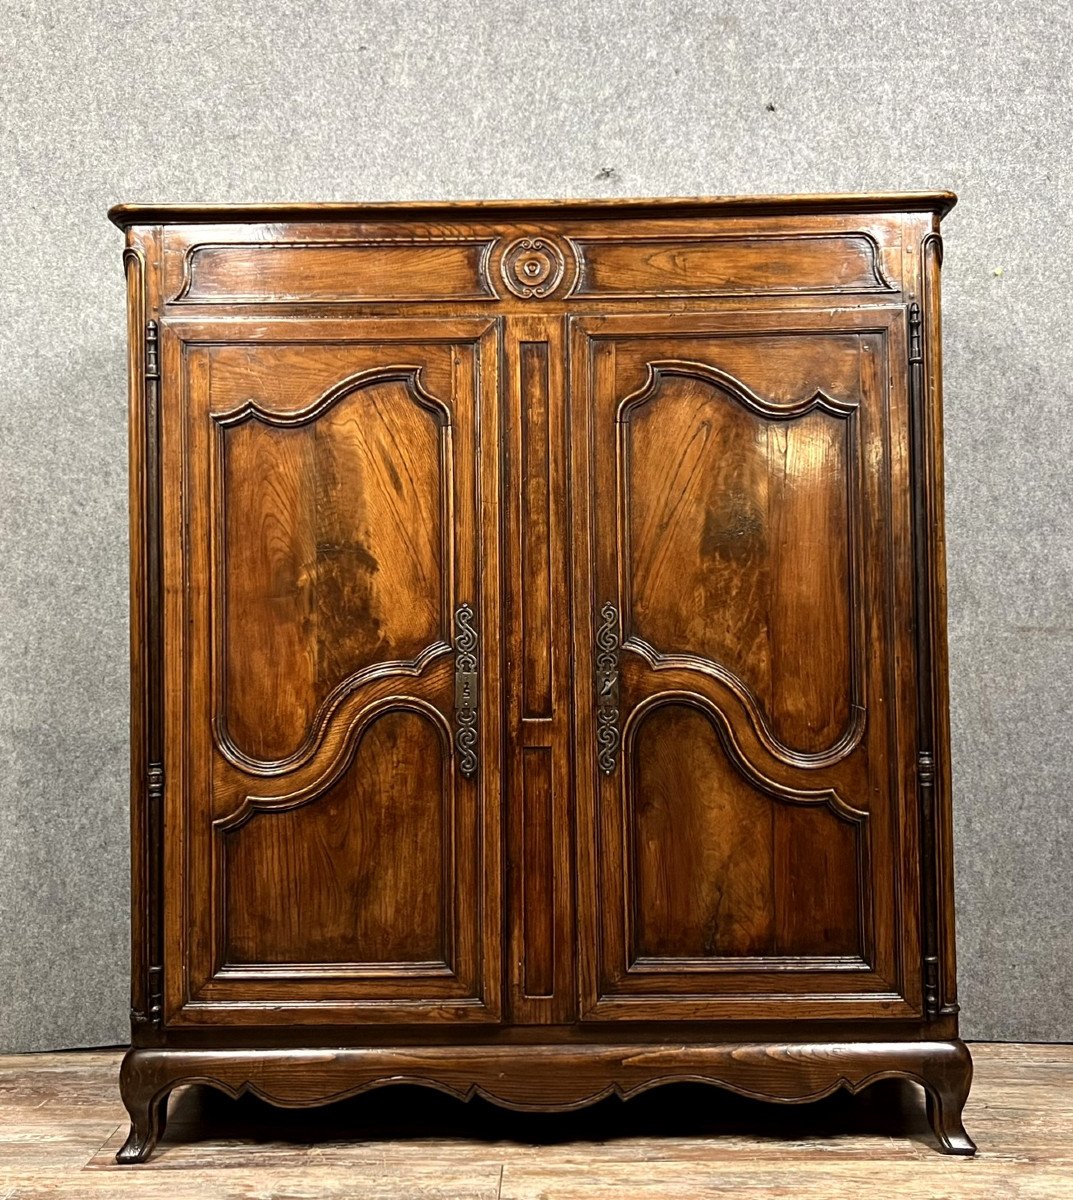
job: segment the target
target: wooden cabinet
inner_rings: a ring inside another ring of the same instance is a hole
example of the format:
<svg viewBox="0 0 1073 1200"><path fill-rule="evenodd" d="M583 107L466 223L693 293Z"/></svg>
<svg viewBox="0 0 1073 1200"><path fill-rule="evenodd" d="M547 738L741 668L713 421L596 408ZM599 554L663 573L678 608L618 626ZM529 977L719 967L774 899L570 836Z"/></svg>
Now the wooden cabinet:
<svg viewBox="0 0 1073 1200"><path fill-rule="evenodd" d="M559 1109L685 1077L785 1102L898 1074L923 1084L940 1147L971 1154L961 1120L972 1064L956 1030L942 509L938 224L954 197L939 193L713 200L379 206L120 207L110 214L126 231L131 393L133 1040L120 1080L133 1127L119 1161L144 1160L161 1134L169 1090L191 1078L287 1104L314 1104L400 1077L522 1108Z"/></svg>

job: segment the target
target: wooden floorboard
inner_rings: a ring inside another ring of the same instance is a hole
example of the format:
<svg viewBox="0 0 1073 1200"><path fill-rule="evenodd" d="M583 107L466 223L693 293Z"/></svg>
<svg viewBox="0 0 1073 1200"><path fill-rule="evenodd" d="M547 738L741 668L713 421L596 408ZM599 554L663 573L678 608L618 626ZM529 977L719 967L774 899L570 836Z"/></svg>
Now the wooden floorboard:
<svg viewBox="0 0 1073 1200"><path fill-rule="evenodd" d="M249 1097L235 1101L203 1088L180 1089L173 1097L167 1133L149 1164L119 1169L113 1159L126 1134L126 1118L117 1092L118 1051L89 1051L0 1057L0 1200L46 1197L87 1198L298 1200L315 1197L379 1200L694 1200L706 1197L881 1200L892 1196L924 1200L1073 1200L1073 1046L973 1045L976 1075L965 1123L981 1149L973 1161L939 1156L924 1116L922 1094L912 1085L883 1081L855 1098L842 1094L808 1106L768 1106L690 1084L647 1093L626 1104L611 1099L579 1113L544 1116L506 1112L479 1101L465 1105L433 1092L401 1087L370 1093L322 1109L282 1111Z"/></svg>

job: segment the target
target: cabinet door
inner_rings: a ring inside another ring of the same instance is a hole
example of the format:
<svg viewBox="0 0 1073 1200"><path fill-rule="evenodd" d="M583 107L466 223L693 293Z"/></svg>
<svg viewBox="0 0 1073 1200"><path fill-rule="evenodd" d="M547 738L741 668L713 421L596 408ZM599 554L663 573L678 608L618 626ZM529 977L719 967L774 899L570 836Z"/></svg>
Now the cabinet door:
<svg viewBox="0 0 1073 1200"><path fill-rule="evenodd" d="M920 1012L913 720L909 457L903 312L874 309L836 313L779 313L578 320L573 329L578 762L582 1007L586 1019L912 1016Z"/></svg>
<svg viewBox="0 0 1073 1200"><path fill-rule="evenodd" d="M499 715L497 554L496 357L488 321L255 320L164 321L162 409L166 708L165 1015L170 1024L494 1021L500 1004L499 899Z"/></svg>

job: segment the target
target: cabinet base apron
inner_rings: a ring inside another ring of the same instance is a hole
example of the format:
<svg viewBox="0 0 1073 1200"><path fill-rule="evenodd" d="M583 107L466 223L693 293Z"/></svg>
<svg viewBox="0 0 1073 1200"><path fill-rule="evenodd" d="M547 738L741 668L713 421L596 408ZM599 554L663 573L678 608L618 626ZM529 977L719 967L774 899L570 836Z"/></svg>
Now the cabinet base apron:
<svg viewBox="0 0 1073 1200"><path fill-rule="evenodd" d="M121 1073L121 1096L132 1120L129 1137L116 1156L118 1163L145 1162L164 1130L168 1095L177 1086L198 1083L217 1088L234 1098L249 1092L274 1105L297 1108L333 1102L375 1087L396 1083L425 1085L466 1101L477 1095L498 1105L521 1111L565 1111L581 1108L614 1094L625 1100L659 1084L681 1081L708 1083L750 1098L786 1103L814 1102L842 1088L854 1093L883 1078L906 1078L925 1088L929 1121L943 1153L970 1155L977 1149L961 1124L972 1076L972 1060L963 1041L828 1043L753 1043L710 1045L639 1044L585 1048L558 1045L268 1050L208 1050L133 1048L125 1057Z"/></svg>

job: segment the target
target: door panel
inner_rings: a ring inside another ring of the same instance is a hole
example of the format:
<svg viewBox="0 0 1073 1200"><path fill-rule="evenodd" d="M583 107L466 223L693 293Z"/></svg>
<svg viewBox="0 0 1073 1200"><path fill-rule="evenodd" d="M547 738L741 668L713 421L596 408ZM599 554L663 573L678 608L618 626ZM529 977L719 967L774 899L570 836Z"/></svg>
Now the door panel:
<svg viewBox="0 0 1073 1200"><path fill-rule="evenodd" d="M184 699L168 710L167 817L183 836L168 841L171 877L189 881L169 894L165 917L168 953L167 1010L171 1024L497 1020L500 1004L499 905L499 673L493 648L498 644L497 456L480 450L498 437L495 343L489 321L282 321L164 322L167 387L162 398L166 528L185 535L164 538L168 627L167 695Z"/></svg>
<svg viewBox="0 0 1073 1200"><path fill-rule="evenodd" d="M409 380L375 372L344 385L348 389L300 424L283 424L269 411L259 415L242 406L217 419L218 525L221 530L216 567L222 593L219 676L223 694L217 716L218 729L237 757L273 761L286 759L312 738L318 714L334 691L360 669L392 661L413 661L436 644L450 641L444 572L451 533L442 520L449 497L449 461L442 453L447 413L416 395ZM263 396L263 375L276 368L269 357L251 364L247 355L236 397L254 388ZM220 349L213 355L213 395L228 395L222 369L229 355Z"/></svg>
<svg viewBox="0 0 1073 1200"><path fill-rule="evenodd" d="M822 752L838 742L851 722L853 704L851 527L847 481L854 448L850 415L817 408L793 420L774 420L740 403L728 403L717 377L672 375L661 371L648 398L631 403L623 429L623 548L632 634L663 655L693 656L700 668L724 670L777 741L802 752Z"/></svg>
<svg viewBox="0 0 1073 1200"><path fill-rule="evenodd" d="M903 964L917 961L915 877L898 828L915 829L900 723L912 719L911 696L892 669L908 647L909 519L905 473L907 438L906 397L890 383L889 356L901 352L900 311L875 309L848 314L730 313L706 317L578 319L574 324L573 430L585 493L575 495L576 587L591 609L579 605L576 683L583 1016L594 1020L918 1014L920 981Z"/></svg>
<svg viewBox="0 0 1073 1200"><path fill-rule="evenodd" d="M371 723L362 736L350 767L313 802L294 809L253 813L252 818L227 830L223 879L226 890L225 961L236 964L305 962L336 963L352 961L358 948L365 963L445 963L445 900L451 893L449 820L450 760L439 728L418 712L392 707Z"/></svg>
<svg viewBox="0 0 1073 1200"><path fill-rule="evenodd" d="M626 828L631 837L629 874L635 889L629 910L634 916L631 961L816 955L861 956L861 936L857 900L860 819L822 806L801 807L775 803L730 761L708 714L678 700L648 706L632 727L624 758L630 772Z"/></svg>

